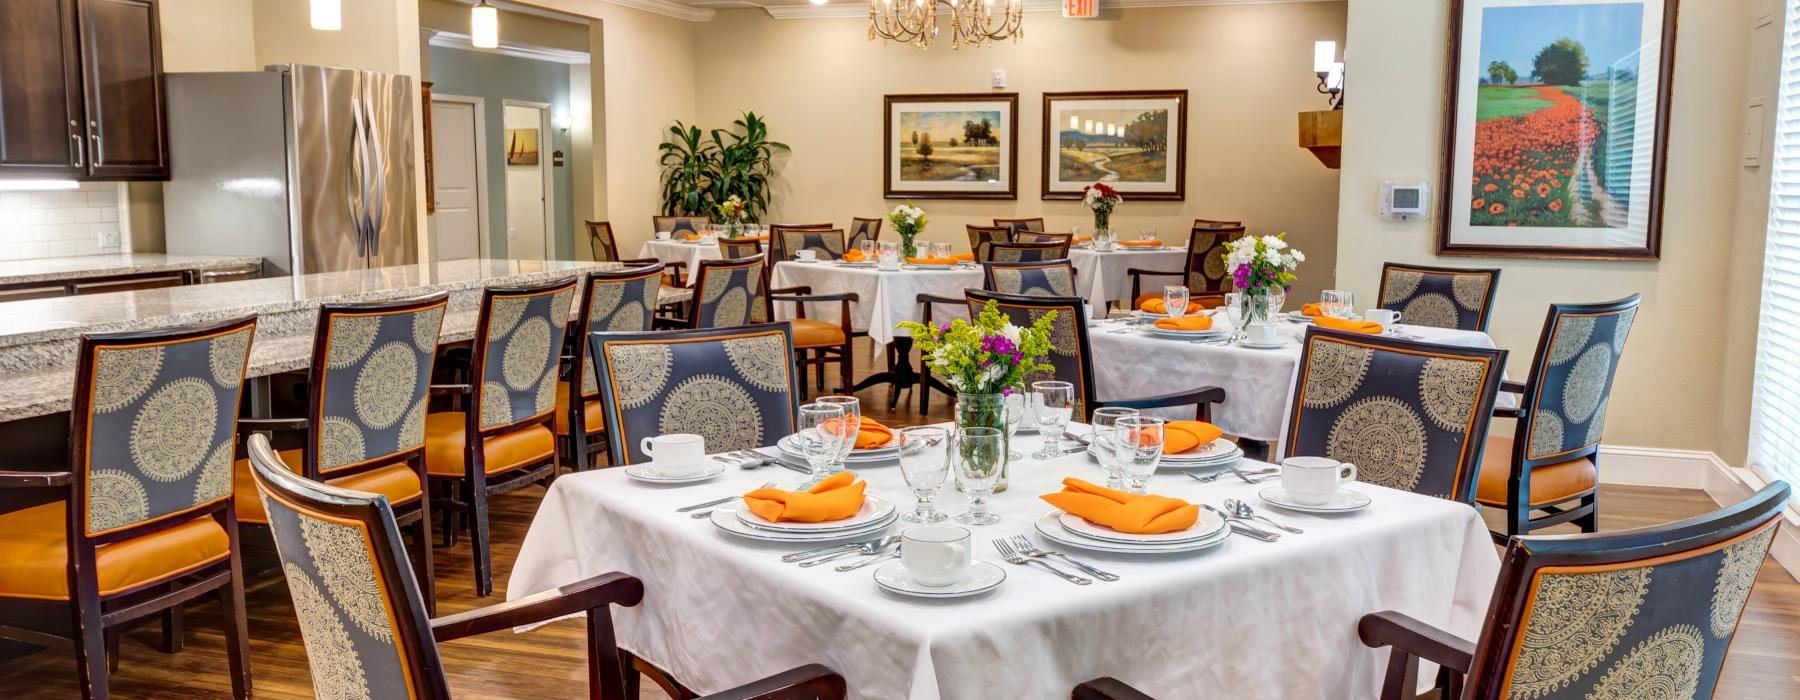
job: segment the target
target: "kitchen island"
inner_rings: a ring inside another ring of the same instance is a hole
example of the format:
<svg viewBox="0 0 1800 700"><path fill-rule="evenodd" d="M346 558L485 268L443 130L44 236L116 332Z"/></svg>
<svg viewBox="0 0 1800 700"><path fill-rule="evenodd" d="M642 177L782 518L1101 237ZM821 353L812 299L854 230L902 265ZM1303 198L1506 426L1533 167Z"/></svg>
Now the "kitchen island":
<svg viewBox="0 0 1800 700"><path fill-rule="evenodd" d="M260 275L263 258L252 256L175 255L156 253L116 253L108 254L0 261L0 290L41 290L48 292L76 293L71 287L110 281L164 277L179 278L187 284L203 281L208 274L235 274L250 270Z"/></svg>

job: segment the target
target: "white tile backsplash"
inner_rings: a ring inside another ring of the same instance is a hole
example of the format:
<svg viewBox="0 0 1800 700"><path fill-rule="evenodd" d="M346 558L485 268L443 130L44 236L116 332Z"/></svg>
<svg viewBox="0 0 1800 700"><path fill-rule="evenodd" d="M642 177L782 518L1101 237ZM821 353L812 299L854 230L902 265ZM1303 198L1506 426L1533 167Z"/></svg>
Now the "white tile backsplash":
<svg viewBox="0 0 1800 700"><path fill-rule="evenodd" d="M119 234L124 213L120 208L123 183L82 183L78 190L50 192L0 192L0 260L13 260L102 254L128 251L128 244L103 250L98 242L102 233Z"/></svg>

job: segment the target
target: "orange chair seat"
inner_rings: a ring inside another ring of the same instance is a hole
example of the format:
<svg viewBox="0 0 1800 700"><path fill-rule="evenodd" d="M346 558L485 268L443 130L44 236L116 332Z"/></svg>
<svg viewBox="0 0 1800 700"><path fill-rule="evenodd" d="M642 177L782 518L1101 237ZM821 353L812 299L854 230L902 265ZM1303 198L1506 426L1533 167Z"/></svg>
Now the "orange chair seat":
<svg viewBox="0 0 1800 700"><path fill-rule="evenodd" d="M1530 506L1548 505L1572 499L1592 491L1597 485L1597 467L1592 458L1584 458L1533 468L1528 481ZM1507 506L1508 482L1512 467L1513 438L1490 435L1487 440L1477 487L1477 501L1483 504L1503 508Z"/></svg>
<svg viewBox="0 0 1800 700"><path fill-rule="evenodd" d="M1218 308L1224 305L1224 296L1220 293L1192 293L1189 302L1197 308L1208 309ZM1163 298L1162 293L1148 293L1139 295L1134 301L1131 308L1136 309L1141 308L1146 301Z"/></svg>
<svg viewBox="0 0 1800 700"><path fill-rule="evenodd" d="M840 325L815 319L791 319L795 348L811 348L842 345L846 342L846 337Z"/></svg>
<svg viewBox="0 0 1800 700"><path fill-rule="evenodd" d="M549 428L539 424L503 434L486 438L483 444L485 472L491 475L550 458L555 448L554 436ZM465 476L464 453L465 439L464 414L460 412L429 413L426 418L425 457L428 475L435 477L459 478Z"/></svg>
<svg viewBox="0 0 1800 700"><path fill-rule="evenodd" d="M406 463L398 463L342 477L327 479L326 483L343 488L385 496L393 507L411 502L423 495L417 474ZM268 519L251 474L248 459L234 462L235 509L239 523L267 524ZM303 451L295 449L278 452L280 459L298 474Z"/></svg>
<svg viewBox="0 0 1800 700"><path fill-rule="evenodd" d="M560 381L557 388L556 407L554 426L555 434L559 436L567 436L570 432L569 407L569 381ZM586 400L583 409L584 430L590 434L602 430L604 425L602 404L597 397Z"/></svg>
<svg viewBox="0 0 1800 700"><path fill-rule="evenodd" d="M172 579L230 556L229 538L223 528L210 516L202 516L164 530L96 547L96 573L101 596L123 592L139 586ZM0 596L52 600L68 600L68 547L66 539L66 503L56 502L0 515Z"/></svg>

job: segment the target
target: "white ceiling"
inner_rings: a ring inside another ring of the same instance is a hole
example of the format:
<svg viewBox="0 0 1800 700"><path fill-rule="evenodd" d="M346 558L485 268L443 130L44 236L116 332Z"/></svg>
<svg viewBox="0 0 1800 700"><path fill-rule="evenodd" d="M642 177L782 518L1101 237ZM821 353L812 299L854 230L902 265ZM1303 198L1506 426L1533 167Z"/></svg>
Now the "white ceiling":
<svg viewBox="0 0 1800 700"><path fill-rule="evenodd" d="M538 8L575 12L577 6L591 2L604 2L694 21L710 20L714 11L722 9L763 8L776 19L798 19L859 16L866 14L869 0L830 0L824 5L813 5L807 0L489 0L495 4L510 9L529 11ZM1102 8L1127 8L1243 4L1342 2L1347 0L1101 0ZM1062 0L1025 0L1027 12L1059 12ZM471 4L476 0L457 0Z"/></svg>

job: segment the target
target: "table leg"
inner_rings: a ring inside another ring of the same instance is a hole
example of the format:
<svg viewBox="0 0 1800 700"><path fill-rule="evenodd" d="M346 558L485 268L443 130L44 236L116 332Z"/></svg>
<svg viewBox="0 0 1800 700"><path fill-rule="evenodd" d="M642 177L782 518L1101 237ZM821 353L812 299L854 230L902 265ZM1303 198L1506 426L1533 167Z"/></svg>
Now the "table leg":
<svg viewBox="0 0 1800 700"><path fill-rule="evenodd" d="M896 337L889 343L886 353L888 366L886 370L871 375L855 385L851 393L859 392L883 384L889 385L888 409L897 408L899 395L902 390L911 389L920 384L922 379L909 361L913 342L909 336Z"/></svg>

